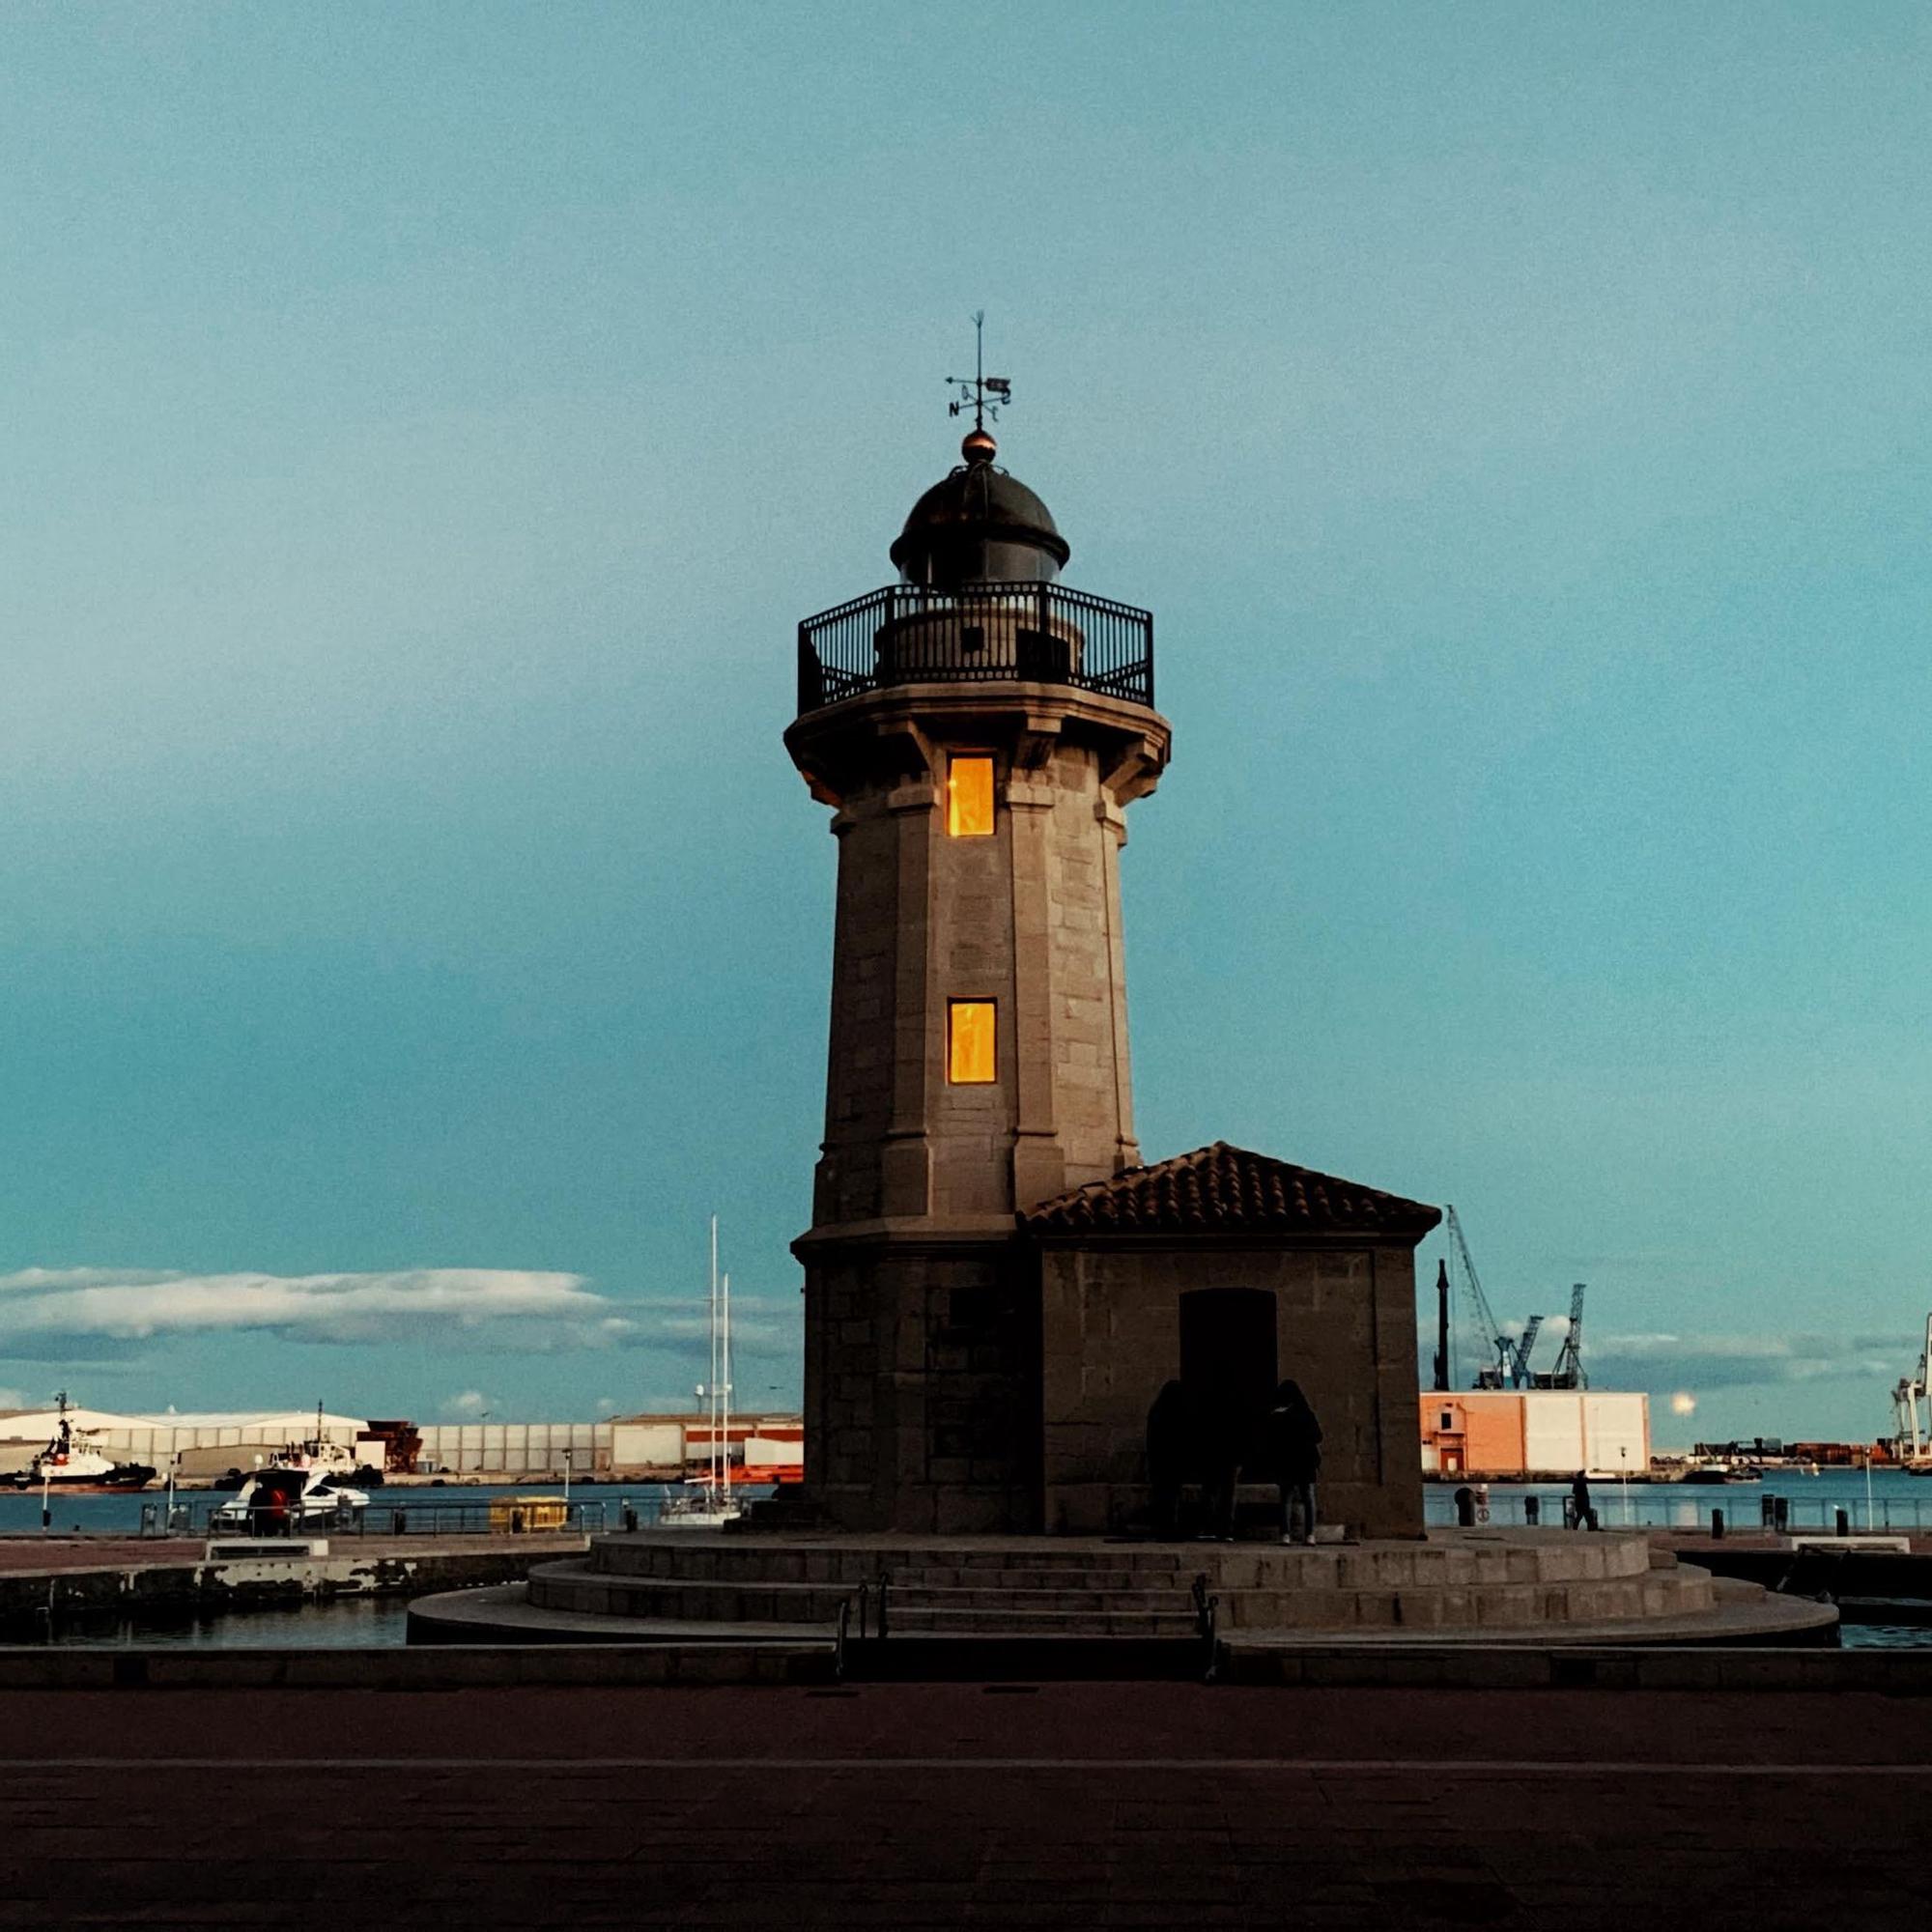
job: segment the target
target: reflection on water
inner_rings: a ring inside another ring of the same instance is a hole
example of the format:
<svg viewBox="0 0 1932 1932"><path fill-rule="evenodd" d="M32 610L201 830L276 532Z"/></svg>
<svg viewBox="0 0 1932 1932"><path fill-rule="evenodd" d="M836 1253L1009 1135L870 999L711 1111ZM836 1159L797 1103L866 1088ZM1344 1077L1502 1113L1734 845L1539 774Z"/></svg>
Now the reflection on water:
<svg viewBox="0 0 1932 1932"><path fill-rule="evenodd" d="M297 1606L278 1606L160 1621L90 1620L57 1628L53 1640L58 1647L94 1648L210 1648L321 1649L399 1646L404 1644L408 1599L402 1596L377 1598L357 1596Z"/></svg>
<svg viewBox="0 0 1932 1932"><path fill-rule="evenodd" d="M1932 1648L1932 1627L1873 1624L1847 1624L1840 1627L1842 1647L1849 1649L1872 1647L1887 1648Z"/></svg>

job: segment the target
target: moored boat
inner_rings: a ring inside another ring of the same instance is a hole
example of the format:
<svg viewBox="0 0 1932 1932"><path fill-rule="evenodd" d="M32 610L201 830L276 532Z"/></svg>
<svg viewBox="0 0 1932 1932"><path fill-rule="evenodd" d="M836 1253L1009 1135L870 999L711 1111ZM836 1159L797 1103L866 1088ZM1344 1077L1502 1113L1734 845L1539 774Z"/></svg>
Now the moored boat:
<svg viewBox="0 0 1932 1932"><path fill-rule="evenodd" d="M35 1456L25 1470L13 1471L5 1480L16 1489L43 1488L70 1493L138 1492L157 1474L154 1466L133 1462L119 1462L90 1444L84 1432L76 1431L68 1417L69 1401L65 1390L56 1397L59 1415L57 1431L45 1449Z"/></svg>
<svg viewBox="0 0 1932 1932"><path fill-rule="evenodd" d="M271 1463L247 1478L234 1500L217 1508L209 1518L210 1529L217 1533L283 1534L300 1527L312 1527L354 1518L369 1506L366 1491L340 1472L319 1463L303 1467Z"/></svg>

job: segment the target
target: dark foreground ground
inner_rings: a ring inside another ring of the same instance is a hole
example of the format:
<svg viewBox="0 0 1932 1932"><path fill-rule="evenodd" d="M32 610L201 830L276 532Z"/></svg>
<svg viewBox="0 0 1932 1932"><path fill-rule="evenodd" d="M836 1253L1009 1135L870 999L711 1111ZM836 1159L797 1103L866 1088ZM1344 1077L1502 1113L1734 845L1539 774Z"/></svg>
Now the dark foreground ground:
<svg viewBox="0 0 1932 1932"><path fill-rule="evenodd" d="M0 1925L362 1928L748 1926L1584 1926L1658 1932L1911 1924L1932 1896L1924 1826L1932 1797L1932 1706L1869 1694L1249 1690L1156 1685L759 1690L9 1692L0 1695Z"/></svg>

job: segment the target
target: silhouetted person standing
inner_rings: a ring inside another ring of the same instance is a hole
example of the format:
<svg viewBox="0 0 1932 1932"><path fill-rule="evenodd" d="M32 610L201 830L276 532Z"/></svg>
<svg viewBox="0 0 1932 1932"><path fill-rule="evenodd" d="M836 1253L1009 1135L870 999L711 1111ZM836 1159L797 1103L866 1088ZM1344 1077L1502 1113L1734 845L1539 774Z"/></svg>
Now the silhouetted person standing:
<svg viewBox="0 0 1932 1932"><path fill-rule="evenodd" d="M1316 1520L1314 1486L1321 1464L1321 1428L1298 1384L1290 1378L1279 1383L1262 1428L1262 1449L1267 1475L1280 1491L1282 1542L1313 1543ZM1293 1534L1293 1517L1297 1503L1301 1509L1303 1531L1299 1540Z"/></svg>
<svg viewBox="0 0 1932 1932"><path fill-rule="evenodd" d="M1189 1473L1190 1429L1189 1404L1181 1381L1170 1380L1163 1385L1148 1414L1146 1446L1155 1536L1170 1538L1179 1535L1181 1491Z"/></svg>

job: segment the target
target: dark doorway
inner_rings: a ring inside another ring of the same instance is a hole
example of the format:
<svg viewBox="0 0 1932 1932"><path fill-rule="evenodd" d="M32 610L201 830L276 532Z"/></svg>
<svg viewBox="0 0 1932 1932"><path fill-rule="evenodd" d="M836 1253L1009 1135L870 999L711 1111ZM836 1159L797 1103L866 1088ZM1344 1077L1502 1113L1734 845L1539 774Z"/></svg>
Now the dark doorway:
<svg viewBox="0 0 1932 1932"><path fill-rule="evenodd" d="M1179 1299L1179 1375L1200 1414L1219 1414L1237 1419L1242 1427L1265 1410L1277 1382L1276 1295L1270 1291L1252 1289L1213 1289L1184 1293Z"/></svg>

